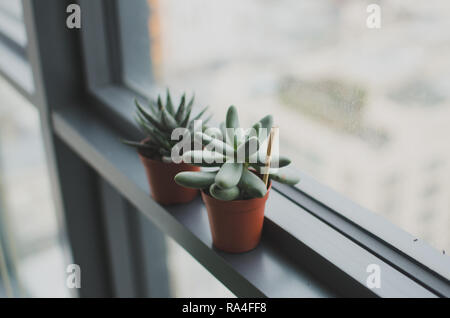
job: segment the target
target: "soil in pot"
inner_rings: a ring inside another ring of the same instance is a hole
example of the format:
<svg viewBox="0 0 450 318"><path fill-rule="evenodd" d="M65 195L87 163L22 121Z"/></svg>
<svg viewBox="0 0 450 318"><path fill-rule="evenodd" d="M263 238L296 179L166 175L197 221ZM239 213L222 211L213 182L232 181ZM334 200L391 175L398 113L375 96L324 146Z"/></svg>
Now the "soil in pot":
<svg viewBox="0 0 450 318"><path fill-rule="evenodd" d="M152 196L157 202L164 205L168 205L186 203L192 201L198 194L198 190L182 187L175 183L174 178L177 173L184 171L200 171L199 167L194 166L184 163L177 164L175 163L165 163L161 161L151 159L139 153L139 156L145 168Z"/></svg>
<svg viewBox="0 0 450 318"><path fill-rule="evenodd" d="M202 191L202 197L207 209L208 215L213 241L215 247L226 252L235 253L242 253L254 249L258 244L260 240L263 226L265 205L271 188L271 183L265 196L261 198L257 198L246 200L224 201L218 200L206 193Z"/></svg>

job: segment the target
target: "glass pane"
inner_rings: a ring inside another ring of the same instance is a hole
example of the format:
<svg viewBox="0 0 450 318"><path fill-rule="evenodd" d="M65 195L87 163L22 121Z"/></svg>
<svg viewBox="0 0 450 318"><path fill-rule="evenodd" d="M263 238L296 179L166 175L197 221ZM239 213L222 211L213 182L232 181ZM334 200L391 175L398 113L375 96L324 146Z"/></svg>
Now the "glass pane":
<svg viewBox="0 0 450 318"><path fill-rule="evenodd" d="M40 131L39 116L37 110L0 77L0 297L8 296L21 297L69 297L74 295L66 286L66 268L71 262L68 257L66 248L61 239L63 234L58 222L52 200L43 142Z"/></svg>
<svg viewBox="0 0 450 318"><path fill-rule="evenodd" d="M4 36L11 40L17 44L21 47L25 47L27 42L27 38L25 28L23 21L23 17L22 0L0 0L0 36Z"/></svg>
<svg viewBox="0 0 450 318"><path fill-rule="evenodd" d="M216 120L221 120L230 104L238 106L243 122L248 125L264 114L272 113L280 127L281 151L291 156L297 167L360 204L386 217L439 249L450 249L450 144L447 139L450 134L450 45L450 20L448 16L450 2L443 0L381 2L381 29L372 29L367 26L367 6L374 1L298 0L269 1L205 0L141 0L141 5L147 4L148 23L140 23L141 29L128 32L129 37L148 36L151 59L145 53L138 61L142 76L151 76L154 82L161 87L195 91L201 103L211 105L216 113ZM135 49L131 46L124 46L125 53ZM132 72L124 68L126 76L134 77Z"/></svg>
<svg viewBox="0 0 450 318"><path fill-rule="evenodd" d="M118 19L120 25L119 32L121 46L126 49L123 50L121 56L123 72L123 81L134 89L144 93L151 86L153 78L149 61L151 57L150 48L150 42L148 32L150 10L145 0L134 1L132 6L129 1L121 0L117 1ZM136 32L136 30L141 30L144 32Z"/></svg>

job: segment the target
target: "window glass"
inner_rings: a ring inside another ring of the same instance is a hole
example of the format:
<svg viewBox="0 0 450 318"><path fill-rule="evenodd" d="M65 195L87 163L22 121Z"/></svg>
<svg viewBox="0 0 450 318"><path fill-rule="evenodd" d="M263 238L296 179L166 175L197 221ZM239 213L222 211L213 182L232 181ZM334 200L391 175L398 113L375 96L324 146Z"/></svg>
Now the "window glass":
<svg viewBox="0 0 450 318"><path fill-rule="evenodd" d="M31 94L34 90L34 85L32 77L32 71L27 59L26 54L27 38L23 16L22 0L0 0L0 70L6 77L20 86L27 94Z"/></svg>
<svg viewBox="0 0 450 318"><path fill-rule="evenodd" d="M281 151L290 156L297 167L356 202L384 216L418 237L424 239L440 250L450 249L450 144L448 140L450 133L450 20L448 16L450 2L443 0L387 1L285 0L216 0L149 0L140 2L147 5L148 20L141 29L135 29L130 36L147 34L149 41L149 55L135 60L141 71L150 76L156 86L197 92L198 102L211 105L216 114L215 120L221 120L230 104L237 105L244 124L249 126L257 118L272 112L280 129ZM381 6L380 28L369 28L366 22L372 12L367 13L368 5L375 2ZM125 53L135 49L131 46L124 46ZM125 68L124 73L133 78L132 72Z"/></svg>
<svg viewBox="0 0 450 318"><path fill-rule="evenodd" d="M0 0L0 36L6 37L11 40L17 44L21 47L25 47L27 42L27 38L25 28L23 21L23 15L22 4L21 0Z"/></svg>
<svg viewBox="0 0 450 318"><path fill-rule="evenodd" d="M118 29L120 45L124 48L120 54L123 76L122 80L129 86L139 91L144 95L152 83L153 78L152 69L149 64L151 56L150 49L150 41L148 33L149 23L150 9L145 0L134 1L132 6L127 0L117 0L118 21L120 28ZM135 32L138 30L142 30L142 32Z"/></svg>
<svg viewBox="0 0 450 318"><path fill-rule="evenodd" d="M39 116L37 111L31 104L0 77L0 297L10 296L19 297L68 297L76 295L66 287L66 268L71 262L68 256L68 251L62 241L63 232L59 225L53 204L43 142L40 131Z"/></svg>

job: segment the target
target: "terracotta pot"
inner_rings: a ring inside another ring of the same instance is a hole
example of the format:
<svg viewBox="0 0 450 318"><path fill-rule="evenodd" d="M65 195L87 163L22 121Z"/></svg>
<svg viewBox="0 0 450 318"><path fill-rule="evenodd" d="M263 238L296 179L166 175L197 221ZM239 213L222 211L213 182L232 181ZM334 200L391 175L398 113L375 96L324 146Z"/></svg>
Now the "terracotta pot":
<svg viewBox="0 0 450 318"><path fill-rule="evenodd" d="M258 244L260 240L263 226L265 205L267 199L271 188L271 183L265 196L261 198L256 198L247 200L225 201L218 200L207 194L202 191L202 197L207 209L211 232L214 246L221 250L232 253L239 253L248 251L254 249Z"/></svg>
<svg viewBox="0 0 450 318"><path fill-rule="evenodd" d="M152 196L159 204L168 205L191 202L198 194L198 190L182 187L175 183L174 178L177 173L184 171L200 171L200 167L193 166L185 163L176 164L174 163L165 163L161 161L150 159L139 153L139 156L145 168Z"/></svg>

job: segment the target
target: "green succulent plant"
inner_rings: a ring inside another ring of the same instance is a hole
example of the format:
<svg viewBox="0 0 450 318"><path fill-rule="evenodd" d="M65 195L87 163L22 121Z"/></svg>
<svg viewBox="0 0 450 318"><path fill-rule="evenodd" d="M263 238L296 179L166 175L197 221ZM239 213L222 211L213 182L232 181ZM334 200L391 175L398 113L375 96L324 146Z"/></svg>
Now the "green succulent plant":
<svg viewBox="0 0 450 318"><path fill-rule="evenodd" d="M173 103L169 90L167 88L165 102L163 102L163 97L159 94L156 100L148 100L146 106L141 105L137 99L135 99L135 120L141 130L146 137L143 142L136 141L122 140L122 142L130 146L137 148L140 153L148 158L165 161L170 161L171 151L173 147L179 141L175 140L171 140L172 131L176 128L187 128L192 134L194 127L194 121L202 119L209 106L204 107L198 114L192 116L195 95L194 94L188 102L185 94L183 94L177 107ZM206 123L213 117L211 116L202 121L203 126L202 129L206 128Z"/></svg>
<svg viewBox="0 0 450 318"><path fill-rule="evenodd" d="M268 133L272 127L273 119L271 115L266 116L253 125L251 129L245 130L239 127L239 121L237 111L234 106L230 106L227 112L226 121L220 124L220 128L210 129L204 132L195 132L195 138L200 139L204 147L202 150L195 150L184 153L182 160L191 164L209 168L217 168L213 171L187 172L178 173L175 177L175 181L183 187L202 189L216 199L225 201L250 199L265 196L268 188L260 177L263 170L266 166L266 153ZM270 179L290 185L294 185L299 181L298 177L291 174L287 174L278 169L289 165L291 161L286 156L271 156L270 166L267 172Z"/></svg>

